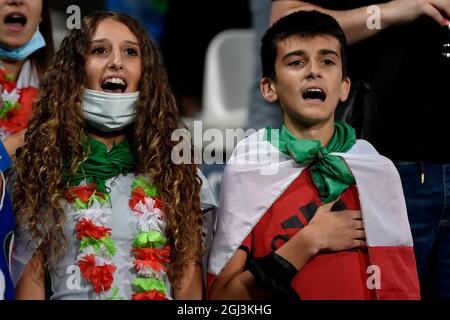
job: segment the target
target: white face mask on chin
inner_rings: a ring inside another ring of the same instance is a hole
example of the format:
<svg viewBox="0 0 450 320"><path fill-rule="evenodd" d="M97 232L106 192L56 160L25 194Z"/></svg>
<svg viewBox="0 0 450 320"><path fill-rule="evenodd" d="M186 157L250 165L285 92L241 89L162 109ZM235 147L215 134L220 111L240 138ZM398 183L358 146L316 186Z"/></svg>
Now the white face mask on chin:
<svg viewBox="0 0 450 320"><path fill-rule="evenodd" d="M82 100L83 104L83 112L85 121L93 127L103 132L112 132L119 131L132 124L135 118L135 113L134 106L139 98L140 92L126 93L109 93L85 89Z"/></svg>

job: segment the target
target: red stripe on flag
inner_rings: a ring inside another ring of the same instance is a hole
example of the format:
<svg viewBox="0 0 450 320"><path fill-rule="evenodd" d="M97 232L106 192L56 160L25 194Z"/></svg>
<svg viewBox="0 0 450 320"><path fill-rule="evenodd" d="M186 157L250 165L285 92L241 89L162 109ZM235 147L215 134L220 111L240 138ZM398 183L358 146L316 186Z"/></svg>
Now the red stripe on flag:
<svg viewBox="0 0 450 320"><path fill-rule="evenodd" d="M378 292L380 300L420 300L420 290L416 264L413 247L400 247L394 246L386 247L369 247L369 252L372 265L379 267L381 277L380 278L380 288Z"/></svg>
<svg viewBox="0 0 450 320"><path fill-rule="evenodd" d="M376 290L370 290L367 286L367 278L368 280L367 268L369 264L369 256L367 251L359 250L351 250L353 251L329 252L324 252L320 253L310 260L298 273L291 283L292 286L303 300L369 300L376 299Z"/></svg>
<svg viewBox="0 0 450 320"><path fill-rule="evenodd" d="M218 276L215 275L208 272L207 274L206 281L206 300L209 300L209 292L212 285L218 277Z"/></svg>

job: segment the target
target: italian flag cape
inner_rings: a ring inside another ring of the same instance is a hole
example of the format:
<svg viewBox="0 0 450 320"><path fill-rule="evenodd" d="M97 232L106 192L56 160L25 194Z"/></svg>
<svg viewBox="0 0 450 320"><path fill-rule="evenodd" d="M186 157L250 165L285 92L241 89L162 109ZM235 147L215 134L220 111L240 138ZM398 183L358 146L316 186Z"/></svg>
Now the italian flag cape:
<svg viewBox="0 0 450 320"><path fill-rule="evenodd" d="M356 144L346 153L331 153L344 159L356 181L368 246L370 264L379 268L380 274L380 286L376 293L377 299L420 299L420 293L412 239L400 177L392 162L378 153L371 144L363 140L357 140ZM210 279L219 276L224 267L234 255L243 241L266 212L306 167L296 162L291 156L281 153L269 142L265 138L265 129L262 129L239 142L227 164L222 181L216 233L211 251L208 270Z"/></svg>

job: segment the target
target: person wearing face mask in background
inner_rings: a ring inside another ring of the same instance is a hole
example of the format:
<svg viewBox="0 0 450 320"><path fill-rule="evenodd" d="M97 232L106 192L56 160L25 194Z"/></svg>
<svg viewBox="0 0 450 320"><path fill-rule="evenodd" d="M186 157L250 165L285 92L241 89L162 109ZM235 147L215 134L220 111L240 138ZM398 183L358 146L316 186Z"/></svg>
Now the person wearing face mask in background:
<svg viewBox="0 0 450 320"><path fill-rule="evenodd" d="M155 45L135 19L125 14L97 12L83 18L81 29L74 29L69 32L42 82L42 88L36 104L35 114L25 136L25 143L17 155L14 188L14 207L18 223L12 266L13 278L17 299L44 299L44 267L48 268L52 283L53 294L51 299L130 299L139 300L202 299L202 230L203 212L215 207L215 200L196 164L187 163L177 164L172 160L172 150L179 142L170 140L172 133L183 126Z"/></svg>
<svg viewBox="0 0 450 320"><path fill-rule="evenodd" d="M23 140L23 134L32 113L32 104L37 92L40 80L43 76L53 56L54 51L49 4L49 0L0 0L0 88L2 93L0 100L0 137L3 142L0 146L1 157L0 168L4 172L10 165L10 158Z"/></svg>
<svg viewBox="0 0 450 320"><path fill-rule="evenodd" d="M13 242L13 231L15 223L9 199L4 187L5 182L3 173L10 168L16 149L22 145L25 131L32 113L32 107L33 101L37 94L39 83L54 52L49 6L49 0L0 0L0 172L0 243L3 244L0 253L0 270L3 274L4 292L0 292L0 298L13 299L13 289L10 274L11 246Z"/></svg>

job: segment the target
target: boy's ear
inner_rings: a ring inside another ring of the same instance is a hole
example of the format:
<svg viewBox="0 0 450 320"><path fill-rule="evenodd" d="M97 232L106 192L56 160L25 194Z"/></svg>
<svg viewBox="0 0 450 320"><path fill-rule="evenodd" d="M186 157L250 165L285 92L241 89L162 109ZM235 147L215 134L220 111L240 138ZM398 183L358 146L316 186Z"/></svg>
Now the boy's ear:
<svg viewBox="0 0 450 320"><path fill-rule="evenodd" d="M274 81L268 77L263 77L260 82L260 86L261 92L265 100L269 102L274 103L278 100L278 96L275 88Z"/></svg>
<svg viewBox="0 0 450 320"><path fill-rule="evenodd" d="M341 86L340 99L341 102L343 102L347 100L350 90L351 85L351 81L349 77L348 78L347 76L343 78Z"/></svg>

